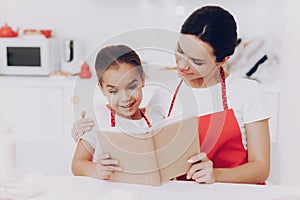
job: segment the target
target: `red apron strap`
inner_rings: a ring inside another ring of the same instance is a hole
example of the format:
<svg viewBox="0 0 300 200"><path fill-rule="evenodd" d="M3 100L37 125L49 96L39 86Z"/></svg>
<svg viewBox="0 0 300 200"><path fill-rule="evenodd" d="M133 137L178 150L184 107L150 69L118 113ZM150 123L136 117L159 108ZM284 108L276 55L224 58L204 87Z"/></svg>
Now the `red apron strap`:
<svg viewBox="0 0 300 200"><path fill-rule="evenodd" d="M111 119L111 127L115 127L115 112L113 108L110 109L111 113L110 111Z"/></svg>
<svg viewBox="0 0 300 200"><path fill-rule="evenodd" d="M141 109L139 109L142 116L145 120L149 128L153 127L152 126L151 123L147 117L146 116Z"/></svg>
<svg viewBox="0 0 300 200"><path fill-rule="evenodd" d="M178 85L173 96L169 109L167 117L169 117L173 108L176 97L183 81L183 80L182 78Z"/></svg>
<svg viewBox="0 0 300 200"><path fill-rule="evenodd" d="M221 80L222 92L222 96L223 106L224 110L227 110L228 108L227 97L226 90L226 86L225 75L224 70L221 66L220 68L220 73L222 81Z"/></svg>
<svg viewBox="0 0 300 200"><path fill-rule="evenodd" d="M223 106L224 110L227 110L228 108L227 98L226 89L225 75L224 70L221 66L220 69L220 73L222 81L221 80L222 94L222 98ZM173 96L169 109L167 117L169 117L172 111L176 97L178 93L180 88L183 81L183 79L182 78L178 85Z"/></svg>

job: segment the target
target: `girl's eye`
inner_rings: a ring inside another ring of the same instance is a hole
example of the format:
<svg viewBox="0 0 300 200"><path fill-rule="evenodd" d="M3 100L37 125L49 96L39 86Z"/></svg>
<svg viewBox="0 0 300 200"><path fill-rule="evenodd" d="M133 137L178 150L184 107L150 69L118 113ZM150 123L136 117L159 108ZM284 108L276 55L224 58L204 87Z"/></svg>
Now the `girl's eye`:
<svg viewBox="0 0 300 200"><path fill-rule="evenodd" d="M114 94L115 94L119 91L117 90L110 90L109 93Z"/></svg>
<svg viewBox="0 0 300 200"><path fill-rule="evenodd" d="M138 88L137 87L137 85L132 85L127 88L131 90Z"/></svg>

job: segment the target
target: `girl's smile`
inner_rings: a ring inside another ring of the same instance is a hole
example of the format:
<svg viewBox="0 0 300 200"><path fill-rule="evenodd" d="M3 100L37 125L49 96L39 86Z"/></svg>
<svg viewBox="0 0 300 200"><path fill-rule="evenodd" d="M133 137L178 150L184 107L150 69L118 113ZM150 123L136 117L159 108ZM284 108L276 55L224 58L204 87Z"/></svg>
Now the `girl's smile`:
<svg viewBox="0 0 300 200"><path fill-rule="evenodd" d="M124 118L136 119L140 119L141 115L139 111L139 107L141 103L142 99L142 95L143 77L138 73L137 68L131 64L126 63L122 63L120 66L107 69L103 74L103 79L101 89L102 93L106 96L109 102L110 106L114 109L116 114Z"/></svg>
<svg viewBox="0 0 300 200"><path fill-rule="evenodd" d="M119 105L121 108L129 110L133 108L133 106L136 102L136 100L135 100L132 102L127 104Z"/></svg>

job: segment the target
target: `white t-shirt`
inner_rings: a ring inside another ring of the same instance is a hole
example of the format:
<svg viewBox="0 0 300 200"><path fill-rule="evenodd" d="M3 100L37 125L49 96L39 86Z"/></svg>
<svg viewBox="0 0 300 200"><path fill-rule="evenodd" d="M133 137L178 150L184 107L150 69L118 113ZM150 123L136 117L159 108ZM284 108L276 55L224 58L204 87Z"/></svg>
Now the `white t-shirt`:
<svg viewBox="0 0 300 200"><path fill-rule="evenodd" d="M265 119L270 118L270 114L265 105L260 86L256 81L243 78L231 73L226 79L226 89L228 108L233 110L241 131L243 144L246 150L247 148L247 143L246 138L245 125L253 122ZM178 96L175 101L175 105L171 114L181 112L183 116L188 115L194 115L201 116L225 110L223 107L221 83L215 85L208 88L190 88L184 81L179 90ZM160 101L167 101L163 104L168 107L171 103L172 95L168 94L167 97L165 91L160 94L163 98L160 98ZM169 84L174 92L180 80L176 80Z"/></svg>
<svg viewBox="0 0 300 200"><path fill-rule="evenodd" d="M270 114L266 107L260 87L256 81L243 78L231 73L226 79L226 84L228 108L232 108L235 115L241 131L243 144L246 150L247 146L245 124L248 124L257 121L270 118ZM171 116L175 115L188 116L201 116L212 113L218 112L224 110L222 100L221 83L220 83L208 88L190 88L184 81L179 90L179 92L175 101ZM95 159L101 152L101 148L97 141L95 131L110 128L114 129L128 126L129 130L134 127L147 128L147 124L144 119L138 120L129 120L116 116L116 128L110 127L110 112L104 104L95 107L95 114L94 119L96 126L93 131L85 134L82 138L88 142L95 150ZM154 124L165 118L168 112L174 92L179 82L179 79L163 84L157 84L157 88L150 100L148 102L146 112L145 114L152 124Z"/></svg>
<svg viewBox="0 0 300 200"><path fill-rule="evenodd" d="M147 123L144 118L137 120L133 120L122 118L115 114L115 120L116 124L115 127L111 127L111 118L110 111L105 104L99 104L94 106L94 116L90 117L94 119L95 126L92 131L85 133L81 138L88 142L92 146L94 150L94 156L93 161L97 161L99 156L102 151L100 144L98 140L97 133L99 130L102 131L108 130L113 131L118 131L125 132L129 134L142 134L146 132L149 128ZM151 124L155 124L159 122L164 119L165 113L156 107L149 106L151 107L147 107L146 110L145 115Z"/></svg>

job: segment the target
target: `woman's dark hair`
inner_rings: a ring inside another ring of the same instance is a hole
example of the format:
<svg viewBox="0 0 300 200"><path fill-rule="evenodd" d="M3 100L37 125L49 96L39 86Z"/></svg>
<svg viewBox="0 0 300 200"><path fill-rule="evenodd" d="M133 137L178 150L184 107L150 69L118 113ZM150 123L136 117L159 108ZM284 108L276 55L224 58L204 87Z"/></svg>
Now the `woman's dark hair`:
<svg viewBox="0 0 300 200"><path fill-rule="evenodd" d="M216 56L216 61L219 62L223 61L225 57L233 54L237 43L237 26L233 16L229 12L218 6L204 6L197 10L192 13L185 21L181 28L181 33L186 34L195 35L204 42L210 44L214 51L214 55Z"/></svg>
<svg viewBox="0 0 300 200"><path fill-rule="evenodd" d="M100 84L102 84L102 77L104 72L108 69L112 68L112 67L116 68L120 67L120 65L124 63L131 64L137 68L137 70L141 77L142 77L143 73L143 69L140 58L139 57L135 51L129 47L125 45L111 45L113 46L108 46L101 49L98 53L96 57L95 66L96 73Z"/></svg>

